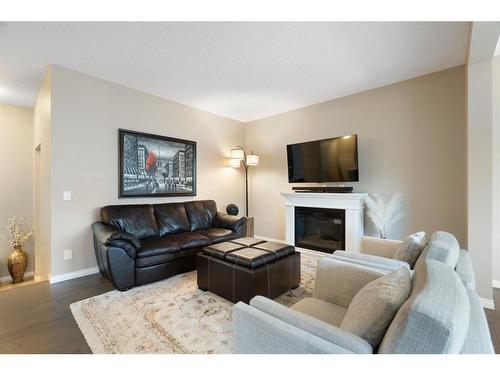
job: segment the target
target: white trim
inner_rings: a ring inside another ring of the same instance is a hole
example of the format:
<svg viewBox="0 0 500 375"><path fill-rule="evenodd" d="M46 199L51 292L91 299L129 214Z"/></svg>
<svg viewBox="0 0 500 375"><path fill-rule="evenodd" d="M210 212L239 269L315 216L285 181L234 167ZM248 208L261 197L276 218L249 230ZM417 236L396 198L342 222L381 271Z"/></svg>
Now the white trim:
<svg viewBox="0 0 500 375"><path fill-rule="evenodd" d="M99 272L98 267L92 267L90 268L84 269L68 273L57 275L50 275L49 278L49 282L52 284L57 283L68 280L85 276L92 274L98 273Z"/></svg>
<svg viewBox="0 0 500 375"><path fill-rule="evenodd" d="M0 277L0 282L7 282L12 280L10 276L2 276L4 277ZM29 277L34 276L34 271L29 271L24 274L24 277Z"/></svg>
<svg viewBox="0 0 500 375"><path fill-rule="evenodd" d="M481 298L481 297L479 298L484 308L491 309L491 310L495 310L495 306L494 301L493 299L489 299Z"/></svg>
<svg viewBox="0 0 500 375"><path fill-rule="evenodd" d="M495 288L500 288L500 280L493 280L492 286ZM499 40L500 42L500 39Z"/></svg>

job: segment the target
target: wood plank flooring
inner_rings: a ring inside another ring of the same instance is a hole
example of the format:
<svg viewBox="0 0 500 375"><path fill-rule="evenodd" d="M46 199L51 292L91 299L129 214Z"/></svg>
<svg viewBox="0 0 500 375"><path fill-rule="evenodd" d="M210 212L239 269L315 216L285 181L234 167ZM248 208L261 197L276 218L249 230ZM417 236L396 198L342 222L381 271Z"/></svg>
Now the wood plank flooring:
<svg viewBox="0 0 500 375"><path fill-rule="evenodd" d="M98 274L88 276L55 284L43 282L25 286L0 292L0 353L92 353L75 321L69 307L71 303L113 290L112 284Z"/></svg>
<svg viewBox="0 0 500 375"><path fill-rule="evenodd" d="M113 290L113 286L99 274L88 276L51 285L47 282L37 283L20 288L11 289L0 292L0 353L92 353L89 348L74 319L70 310L69 305L74 302ZM500 310L491 310L485 309L496 353L500 353ZM500 289L495 289L494 294L495 303L500 309Z"/></svg>

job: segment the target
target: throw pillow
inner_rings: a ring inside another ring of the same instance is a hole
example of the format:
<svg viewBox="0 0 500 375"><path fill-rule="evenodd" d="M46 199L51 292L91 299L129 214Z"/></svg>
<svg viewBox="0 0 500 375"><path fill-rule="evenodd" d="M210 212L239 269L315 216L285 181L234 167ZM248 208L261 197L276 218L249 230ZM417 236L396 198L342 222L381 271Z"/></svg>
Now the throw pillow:
<svg viewBox="0 0 500 375"><path fill-rule="evenodd" d="M415 263L426 245L425 232L418 232L413 234L406 237L396 250L393 259L403 261L408 263L412 270L415 264Z"/></svg>
<svg viewBox="0 0 500 375"><path fill-rule="evenodd" d="M374 349L378 346L396 313L409 296L411 289L411 282L410 271L406 268L402 268L389 274L383 276L365 285L354 297L341 323L340 328L352 333L366 340Z"/></svg>

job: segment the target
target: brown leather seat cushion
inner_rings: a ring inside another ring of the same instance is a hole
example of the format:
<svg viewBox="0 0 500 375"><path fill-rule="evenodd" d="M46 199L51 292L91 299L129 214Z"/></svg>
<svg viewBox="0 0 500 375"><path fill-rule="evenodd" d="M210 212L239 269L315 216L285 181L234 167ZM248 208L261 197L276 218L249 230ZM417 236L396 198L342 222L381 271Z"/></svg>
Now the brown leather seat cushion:
<svg viewBox="0 0 500 375"><path fill-rule="evenodd" d="M234 243L243 245L247 247L251 247L258 244L265 242L264 240L257 239L253 237L242 237L244 238L240 238L232 240L230 241Z"/></svg>
<svg viewBox="0 0 500 375"><path fill-rule="evenodd" d="M200 233L208 237L212 240L212 243L218 243L223 241L227 241L234 237L237 234L231 230L221 228L217 228L213 227L205 230L198 231L198 233Z"/></svg>
<svg viewBox="0 0 500 375"><path fill-rule="evenodd" d="M262 250L254 248L245 248L243 249L234 251L226 254L226 260L233 263L250 268L256 268L273 261L277 258L275 253Z"/></svg>
<svg viewBox="0 0 500 375"><path fill-rule="evenodd" d="M141 250L137 253L136 264L137 267L146 267L168 262L180 256L181 248L176 242L157 236L152 237L141 240Z"/></svg>
<svg viewBox="0 0 500 375"><path fill-rule="evenodd" d="M179 244L171 240L163 238L159 236L154 236L141 240L141 249L137 254L137 258L141 258L164 254L177 252L181 250Z"/></svg>
<svg viewBox="0 0 500 375"><path fill-rule="evenodd" d="M186 233L173 234L165 236L164 238L175 242L183 249L197 247L202 247L210 244L211 240L206 236L196 232L184 232Z"/></svg>
<svg viewBox="0 0 500 375"><path fill-rule="evenodd" d="M219 258L224 259L227 254L234 251L245 248L245 247L246 246L237 244L230 242L223 242L221 243L215 244L208 246L203 249L203 252Z"/></svg>
<svg viewBox="0 0 500 375"><path fill-rule="evenodd" d="M294 247L286 244L275 242L265 242L252 246L254 248L267 251L272 252L276 254L277 258L280 258L290 254L294 252L295 251Z"/></svg>

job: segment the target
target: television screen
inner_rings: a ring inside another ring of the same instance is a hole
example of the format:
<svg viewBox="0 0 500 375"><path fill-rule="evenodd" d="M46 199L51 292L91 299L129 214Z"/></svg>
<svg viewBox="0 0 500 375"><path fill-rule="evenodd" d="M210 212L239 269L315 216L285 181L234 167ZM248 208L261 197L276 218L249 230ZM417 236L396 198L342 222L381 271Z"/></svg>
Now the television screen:
<svg viewBox="0 0 500 375"><path fill-rule="evenodd" d="M287 145L288 173L290 183L303 182L348 182L359 181L358 170L357 135L349 135L347 136Z"/></svg>

